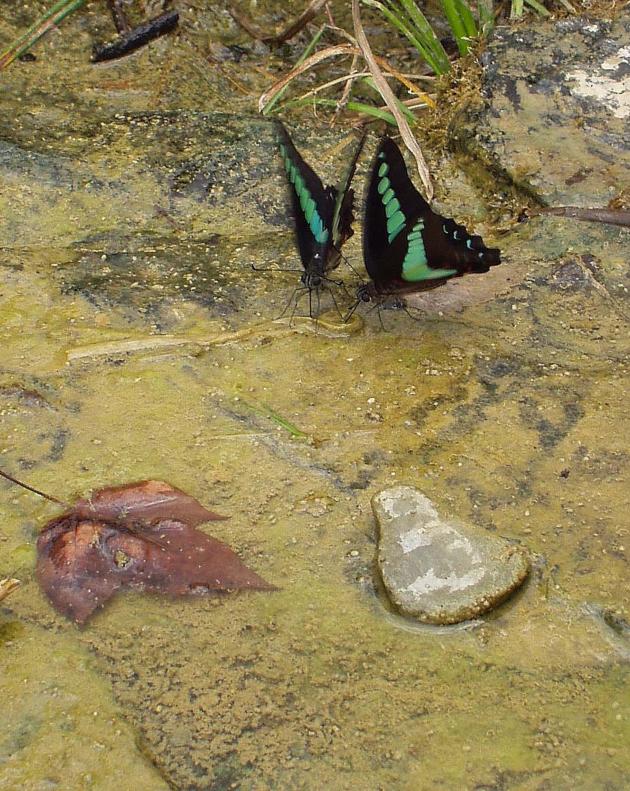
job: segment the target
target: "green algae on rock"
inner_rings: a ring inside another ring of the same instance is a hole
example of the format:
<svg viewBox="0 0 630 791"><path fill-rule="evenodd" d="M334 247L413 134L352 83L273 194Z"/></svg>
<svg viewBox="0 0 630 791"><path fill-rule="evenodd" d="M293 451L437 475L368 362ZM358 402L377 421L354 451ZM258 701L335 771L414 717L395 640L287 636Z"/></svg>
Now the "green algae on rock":
<svg viewBox="0 0 630 791"><path fill-rule="evenodd" d="M526 552L502 539L486 535L475 529L441 519L431 500L410 486L398 486L378 492L372 499L372 507L379 526L378 564L384 584L391 601L402 614L412 616L425 623L450 624L470 619L494 608L522 584L529 572L529 560Z"/></svg>

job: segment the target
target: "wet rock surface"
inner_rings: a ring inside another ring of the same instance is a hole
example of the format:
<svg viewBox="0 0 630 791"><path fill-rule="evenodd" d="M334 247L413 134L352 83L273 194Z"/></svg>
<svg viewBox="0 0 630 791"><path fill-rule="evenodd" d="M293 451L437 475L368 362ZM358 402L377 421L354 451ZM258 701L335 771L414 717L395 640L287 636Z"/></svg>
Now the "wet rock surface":
<svg viewBox="0 0 630 791"><path fill-rule="evenodd" d="M619 192L630 184L630 160L627 154L630 144L630 50L628 46L630 23L627 17L611 21L576 17L525 28L499 28L484 57L484 90L488 103L486 110L475 119L473 134L460 136L464 145L492 163L525 191L533 194L546 204L590 206L605 206Z"/></svg>
<svg viewBox="0 0 630 791"><path fill-rule="evenodd" d="M530 568L526 551L504 539L484 534L481 530L441 519L430 499L410 486L398 486L380 492L372 498L372 506L379 528L379 537L377 561L384 585L391 601L402 614L412 616L425 623L452 624L481 615L505 600L525 579Z"/></svg>
<svg viewBox="0 0 630 791"><path fill-rule="evenodd" d="M126 480L162 476L232 516L220 533L281 588L273 597L241 595L185 603L131 594L114 602L81 634L50 608L33 579L35 539L55 507L1 485L0 577L18 576L24 584L1 604L0 691L9 704L0 788L81 787L116 788L253 789L458 788L464 776L472 788L573 788L626 788L629 769L627 716L621 706L628 683L624 629L630 606L627 578L627 484L630 462L623 426L627 420L629 291L626 229L536 216L497 240L506 262L494 272L422 294L422 322L388 310L383 333L374 311L352 337L332 338L325 332L278 332L274 318L285 308L300 274L253 273L250 265L300 267L287 210L286 180L266 121L254 117L257 97L289 62L270 72L250 48L241 65L249 94L234 89L230 61L207 63L212 41L248 43L216 4L180 4L181 29L121 61L97 67L88 63L93 42L114 35L107 3L89 3L38 44L36 62L15 64L3 74L0 174L0 343L0 446L3 466L62 498ZM470 629L434 629L386 612L371 591L374 523L369 498L396 480L416 480L428 497L492 534L517 536L548 563L534 572L515 605L502 607ZM302 126L287 114L298 147L328 183L338 180L342 134L309 115ZM452 163L441 194L444 214L465 220L469 211L488 216L481 199L470 202L468 174ZM0 32L5 43L32 22L34 5L1 0ZM362 273L360 219L344 251ZM265 405L307 434L309 442L294 438L267 416ZM21 722L38 724L43 739L12 739ZM197 341L223 334L232 340L192 352ZM615 616L594 617L583 610L587 600ZM122 351L91 356L86 349L112 344ZM176 336L191 344L160 349L158 342ZM294 63L309 39L291 44ZM112 753L116 731L127 758ZM357 276L339 267L350 288ZM61 696L55 668L65 670ZM359 169L358 206L366 171Z"/></svg>

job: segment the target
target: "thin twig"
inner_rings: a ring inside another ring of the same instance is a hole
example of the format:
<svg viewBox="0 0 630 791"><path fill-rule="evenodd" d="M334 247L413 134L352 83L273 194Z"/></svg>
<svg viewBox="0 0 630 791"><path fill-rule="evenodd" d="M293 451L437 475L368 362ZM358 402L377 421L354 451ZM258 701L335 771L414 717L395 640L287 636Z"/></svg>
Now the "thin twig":
<svg viewBox="0 0 630 791"><path fill-rule="evenodd" d="M25 483L5 472L0 469L0 475L11 482L16 484L52 502L65 507L69 507L68 504L51 495L45 493Z"/></svg>
<svg viewBox="0 0 630 791"><path fill-rule="evenodd" d="M298 97L297 98L302 99L307 98L329 88L341 83L345 83L344 89L342 97L339 101L340 106L343 102L344 107L348 97L344 98L348 90L348 86L356 79L363 77L371 77L370 72L358 72L350 70L352 71L350 73L334 79L326 83L319 85Z"/></svg>
<svg viewBox="0 0 630 791"><path fill-rule="evenodd" d="M296 67L299 67L311 54L314 50L322 36L327 26L322 25L315 34L302 53L297 62ZM260 106L260 99L259 102L259 109L264 114L271 112L275 105L280 99L288 87L288 84L279 88L277 93L269 100L267 105L264 108Z"/></svg>
<svg viewBox="0 0 630 791"><path fill-rule="evenodd" d="M269 90L262 94L259 100L259 111L263 111L266 105L290 82L295 78L315 65L326 59L340 55L351 55L355 54L356 50L347 44L342 44L325 48L325 49L315 53L302 62L298 64L287 74L273 85Z"/></svg>
<svg viewBox="0 0 630 791"><path fill-rule="evenodd" d="M282 31L276 34L267 34L262 31L246 16L236 9L230 8L229 12L235 22L247 32L251 37L261 41L266 44L276 46L286 42L292 38L304 28L311 20L317 16L325 5L328 0L312 0L303 13Z"/></svg>
<svg viewBox="0 0 630 791"><path fill-rule="evenodd" d="M419 174L425 188L427 199L431 200L433 196L433 188L428 167L421 150L406 120L400 110L397 103L396 98L384 77L376 61L362 26L359 7L359 0L352 0L352 13L356 38L377 87L389 109L396 120L402 137L407 147L415 157L418 167Z"/></svg>
<svg viewBox="0 0 630 791"><path fill-rule="evenodd" d="M299 63L259 97L259 111L269 111L269 105L276 97L294 79L319 63L331 57L351 55L355 57L363 54L360 49L346 44L339 44L320 50ZM374 60L385 70L402 83L405 87L430 106L435 107L433 99L392 66L388 61L378 56L374 56ZM352 75L346 75L338 81L352 78ZM358 78L359 74L355 74L353 78ZM386 79L381 74L382 80Z"/></svg>
<svg viewBox="0 0 630 791"><path fill-rule="evenodd" d="M630 211L615 210L600 208L589 208L565 206L563 207L551 207L529 212L530 216L534 216L538 214L547 214L580 220L604 223L618 225L622 227L630 227Z"/></svg>
<svg viewBox="0 0 630 791"><path fill-rule="evenodd" d="M121 0L108 0L115 27L119 35L123 35L127 33L131 30L131 26L128 21L124 10L122 6Z"/></svg>
<svg viewBox="0 0 630 791"><path fill-rule="evenodd" d="M350 68L350 72L345 79L345 83L341 98L338 103L330 123L330 128L336 123L337 119L346 106L349 100L353 84L359 75L357 73L357 65L359 57L356 53L353 57Z"/></svg>

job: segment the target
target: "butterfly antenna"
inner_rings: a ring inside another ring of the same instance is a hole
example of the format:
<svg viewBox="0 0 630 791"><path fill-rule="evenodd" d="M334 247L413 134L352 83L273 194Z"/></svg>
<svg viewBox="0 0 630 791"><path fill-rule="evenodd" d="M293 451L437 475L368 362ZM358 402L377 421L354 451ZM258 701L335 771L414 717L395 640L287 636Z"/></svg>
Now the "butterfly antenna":
<svg viewBox="0 0 630 791"><path fill-rule="evenodd" d="M360 278L360 276L358 270L352 265L347 257L340 251L339 252L339 253L344 262L352 272L354 274L359 278Z"/></svg>

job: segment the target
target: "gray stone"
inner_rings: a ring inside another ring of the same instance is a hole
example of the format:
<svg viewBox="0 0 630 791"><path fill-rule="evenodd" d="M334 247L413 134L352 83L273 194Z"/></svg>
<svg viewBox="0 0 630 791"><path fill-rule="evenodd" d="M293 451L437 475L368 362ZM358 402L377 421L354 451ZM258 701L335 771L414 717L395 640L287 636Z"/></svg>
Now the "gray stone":
<svg viewBox="0 0 630 791"><path fill-rule="evenodd" d="M372 507L379 526L378 564L385 588L393 605L403 614L412 616L425 623L450 624L473 618L493 608L508 597L524 581L529 571L529 558L525 551L503 539L487 535L474 528L442 520L431 501L411 486L397 486L380 492L372 498Z"/></svg>
<svg viewBox="0 0 630 791"><path fill-rule="evenodd" d="M541 23L530 29L499 27L482 59L484 67L483 87L488 106L480 112L471 114L471 125L457 134L461 144L545 205L604 206L630 183L630 159L627 155L630 139L630 49L628 45L630 22L627 15L611 21L582 18Z"/></svg>

